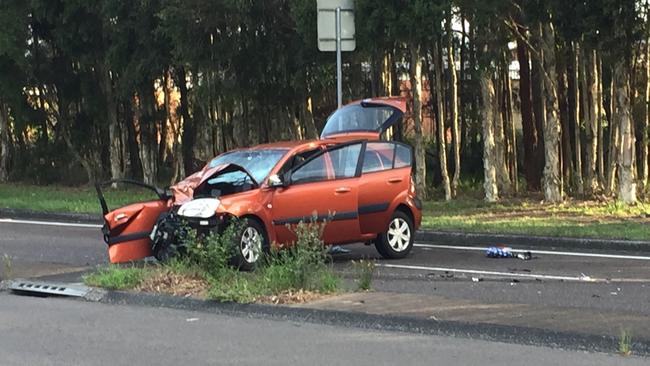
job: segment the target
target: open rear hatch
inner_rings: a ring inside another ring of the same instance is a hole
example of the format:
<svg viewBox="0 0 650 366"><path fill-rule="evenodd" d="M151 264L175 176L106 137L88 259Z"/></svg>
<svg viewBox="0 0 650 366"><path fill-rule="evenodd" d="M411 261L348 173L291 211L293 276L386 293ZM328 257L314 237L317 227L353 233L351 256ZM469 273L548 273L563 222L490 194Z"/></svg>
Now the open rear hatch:
<svg viewBox="0 0 650 366"><path fill-rule="evenodd" d="M359 139L378 140L384 132L394 125L399 122L406 110L406 99L399 97L389 97L385 98L374 98L353 102L335 111L327 120L324 128L321 134L321 139L333 139L346 141Z"/></svg>
<svg viewBox="0 0 650 366"><path fill-rule="evenodd" d="M108 246L109 259L111 263L119 263L139 260L152 255L152 244L150 236L154 226L160 215L170 210L170 201L171 195L167 192L156 187L133 180L120 179L96 184L96 188L102 211L104 222L102 230L104 239ZM135 203L110 211L105 199L103 189L114 183L134 185L151 190L155 193L159 199L145 202Z"/></svg>

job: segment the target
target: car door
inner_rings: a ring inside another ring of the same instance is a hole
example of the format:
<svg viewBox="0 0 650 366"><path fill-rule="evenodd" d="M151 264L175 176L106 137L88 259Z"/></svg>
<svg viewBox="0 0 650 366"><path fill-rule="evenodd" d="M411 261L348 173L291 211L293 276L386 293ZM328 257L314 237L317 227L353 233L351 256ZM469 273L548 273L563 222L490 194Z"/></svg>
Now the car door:
<svg viewBox="0 0 650 366"><path fill-rule="evenodd" d="M344 243L357 240L360 234L357 209L358 179L360 172L359 158L364 144L359 142L350 144L340 145L328 149L312 157L291 171L285 178L287 186L275 190L272 200L272 210L273 224L278 242L287 244L297 240L290 226L301 221L308 222L315 216L320 221L329 219L324 231L323 240L328 244Z"/></svg>
<svg viewBox="0 0 650 366"><path fill-rule="evenodd" d="M401 120L403 115L406 110L406 102L404 98L398 97L393 97L389 98L376 98L366 99L351 103L337 110L332 114L327 119L321 135L321 139L328 139L342 141L350 141L363 139L368 140L379 140L382 134Z"/></svg>
<svg viewBox="0 0 650 366"><path fill-rule="evenodd" d="M363 156L362 173L359 179L358 211L359 215L360 230L362 234L375 233L384 231L392 213L389 211L395 199L410 188L412 152L410 147L401 143L389 142L368 142Z"/></svg>
<svg viewBox="0 0 650 366"><path fill-rule="evenodd" d="M127 180L119 180L96 185L97 194L102 208L104 223L102 230L104 239L108 246L109 259L111 263L120 263L138 260L152 255L152 244L150 236L159 217L164 213L170 210L169 194L155 187L139 182ZM110 211L103 194L102 188L114 182L124 183L139 186L154 191L159 199L155 200L130 204Z"/></svg>

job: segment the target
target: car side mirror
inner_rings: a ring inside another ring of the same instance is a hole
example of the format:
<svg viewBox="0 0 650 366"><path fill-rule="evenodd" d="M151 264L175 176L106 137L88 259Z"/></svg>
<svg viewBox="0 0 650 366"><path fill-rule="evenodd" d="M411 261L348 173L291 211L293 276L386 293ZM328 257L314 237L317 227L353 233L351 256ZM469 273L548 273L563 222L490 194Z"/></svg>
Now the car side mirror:
<svg viewBox="0 0 650 366"><path fill-rule="evenodd" d="M277 174L274 174L270 176L269 175L268 182L269 187L277 188L278 187L284 187L287 185L281 176Z"/></svg>

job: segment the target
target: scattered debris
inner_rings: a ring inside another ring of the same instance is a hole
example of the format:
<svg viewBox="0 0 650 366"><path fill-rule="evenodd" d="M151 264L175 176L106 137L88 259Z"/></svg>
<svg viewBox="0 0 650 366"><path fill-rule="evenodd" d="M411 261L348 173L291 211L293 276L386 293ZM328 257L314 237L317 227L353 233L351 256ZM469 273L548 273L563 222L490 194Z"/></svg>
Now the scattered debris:
<svg viewBox="0 0 650 366"><path fill-rule="evenodd" d="M533 258L531 252L529 251L514 252L511 247L497 246L493 246L486 249L486 256L490 258L517 258L523 260L530 260Z"/></svg>
<svg viewBox="0 0 650 366"><path fill-rule="evenodd" d="M337 245L338 246L334 246L330 247L329 252L330 255L341 254L347 254L351 252L350 250Z"/></svg>
<svg viewBox="0 0 650 366"><path fill-rule="evenodd" d="M580 280L585 281L590 281L592 280L590 276L586 275L583 273L581 273L580 278Z"/></svg>

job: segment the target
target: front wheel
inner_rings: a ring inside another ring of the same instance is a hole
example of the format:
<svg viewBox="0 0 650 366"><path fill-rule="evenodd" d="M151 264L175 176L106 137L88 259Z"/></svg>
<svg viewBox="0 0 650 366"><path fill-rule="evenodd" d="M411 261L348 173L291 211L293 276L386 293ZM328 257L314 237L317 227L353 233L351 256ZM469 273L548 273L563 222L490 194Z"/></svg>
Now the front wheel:
<svg viewBox="0 0 650 366"><path fill-rule="evenodd" d="M260 223L251 219L244 219L242 227L235 239L235 252L232 259L233 265L242 270L247 271L253 270L262 257L263 254L268 247L266 232Z"/></svg>
<svg viewBox="0 0 650 366"><path fill-rule="evenodd" d="M382 257L389 259L397 259L405 257L412 250L414 239L414 225L412 219L405 213L401 211L395 211L386 230L379 235L375 243L376 249Z"/></svg>

